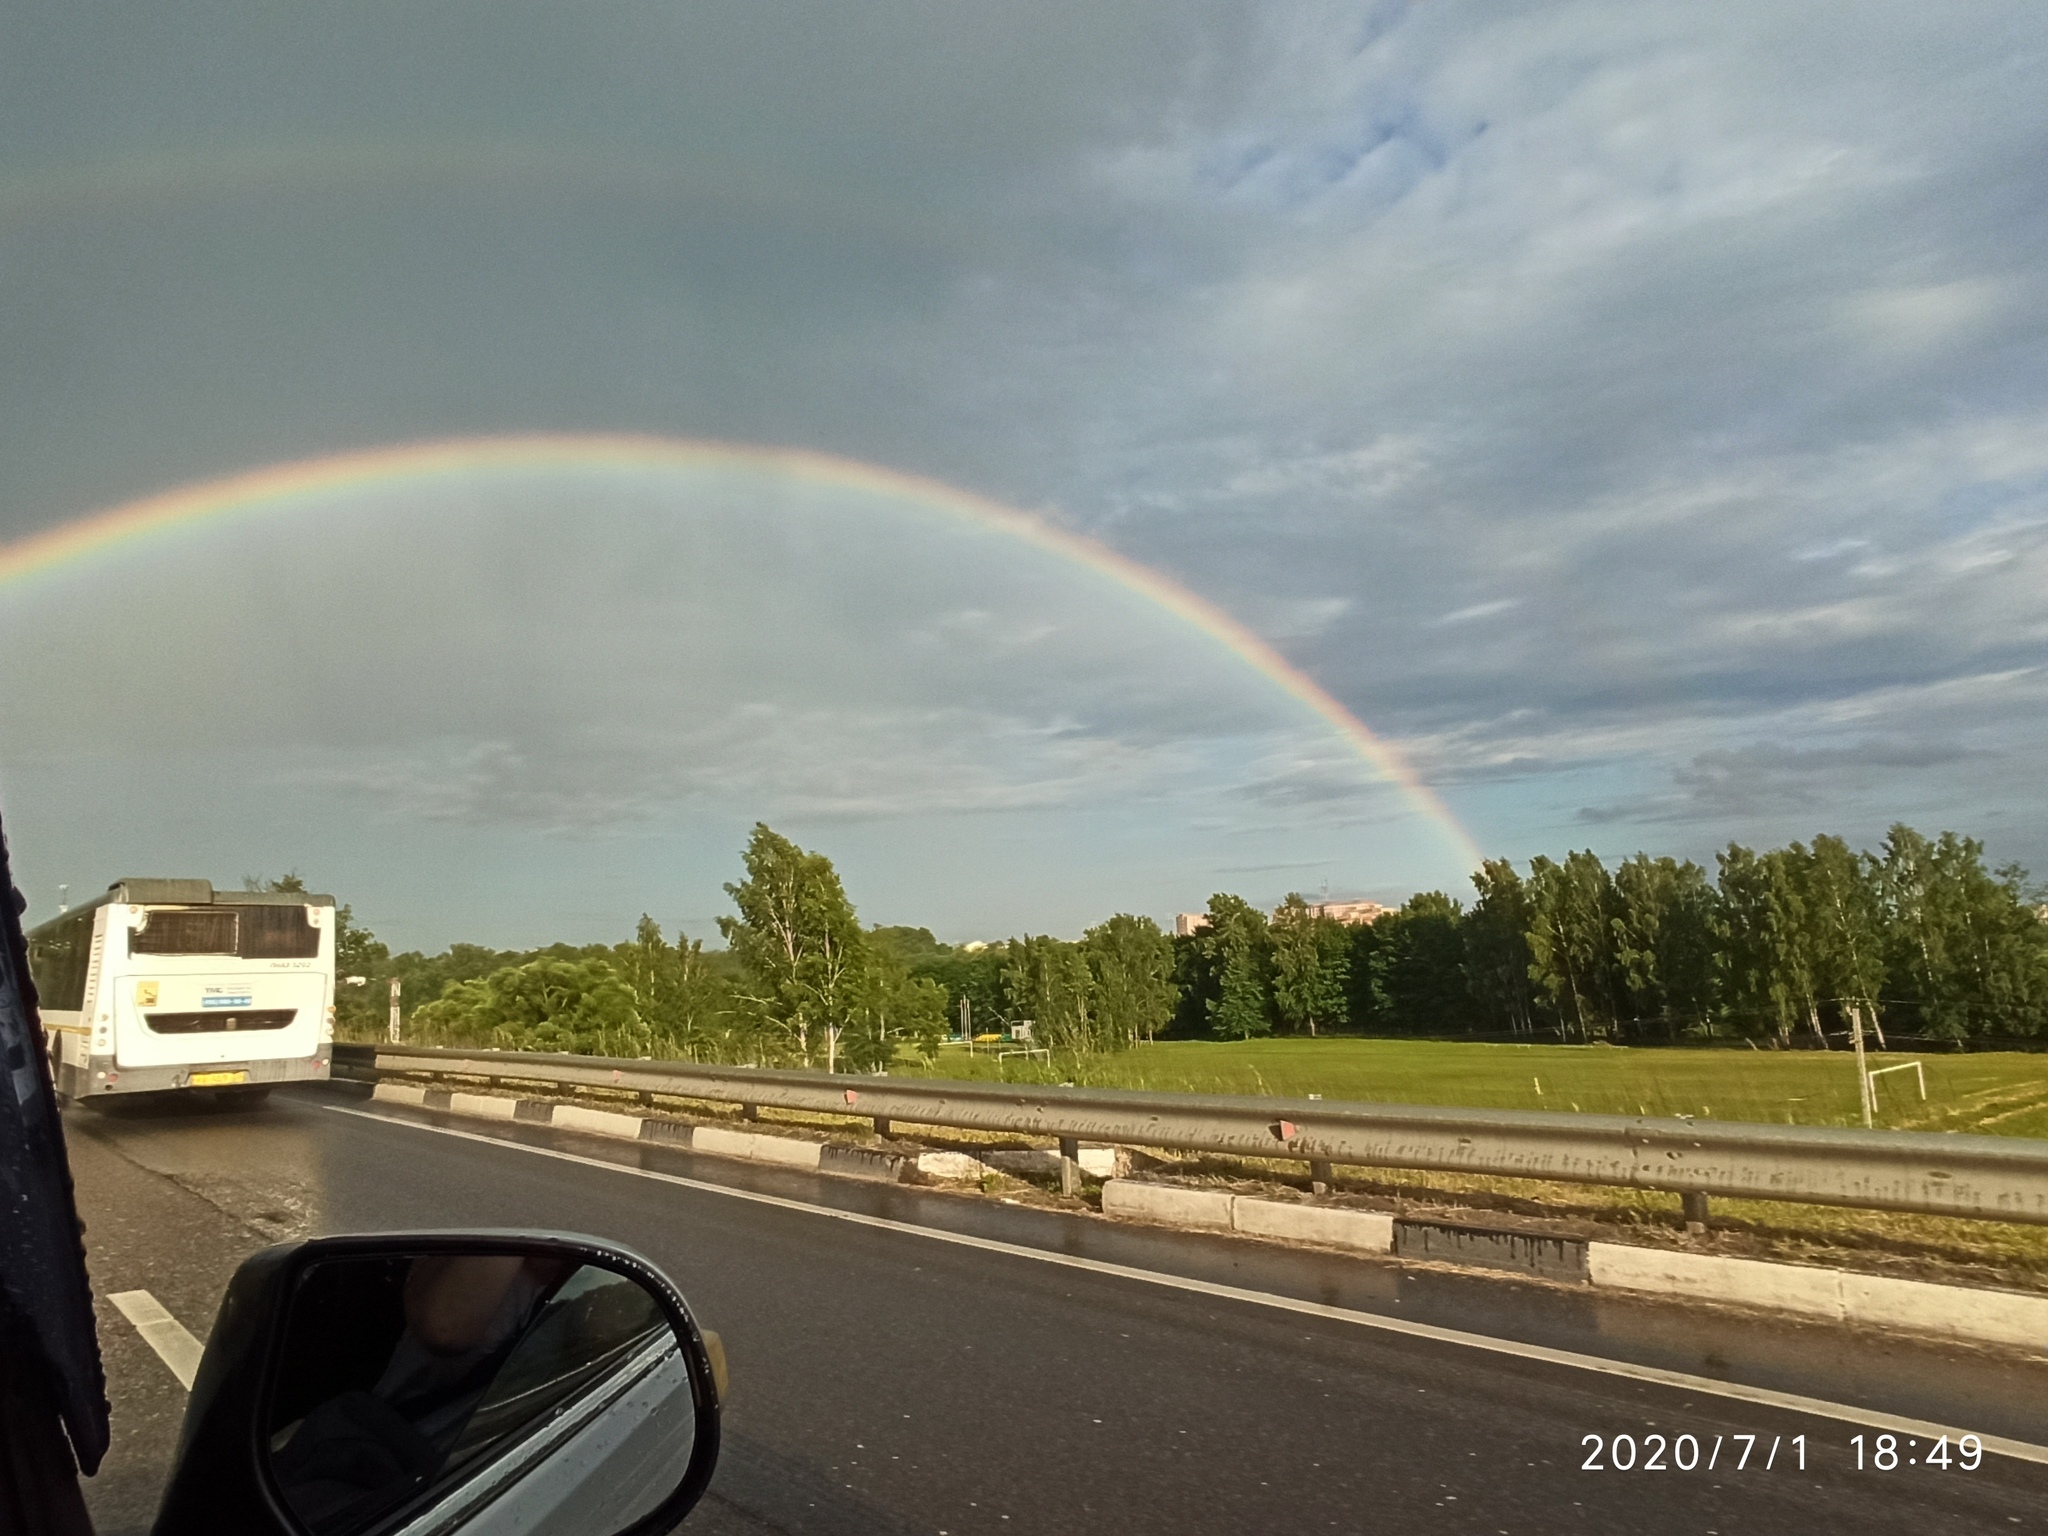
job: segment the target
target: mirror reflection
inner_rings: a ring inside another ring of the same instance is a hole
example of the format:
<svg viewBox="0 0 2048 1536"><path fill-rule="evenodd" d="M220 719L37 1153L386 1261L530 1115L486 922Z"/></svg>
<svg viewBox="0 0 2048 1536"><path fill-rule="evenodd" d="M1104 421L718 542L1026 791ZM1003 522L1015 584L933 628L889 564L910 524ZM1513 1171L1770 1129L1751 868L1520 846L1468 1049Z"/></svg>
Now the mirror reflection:
<svg viewBox="0 0 2048 1536"><path fill-rule="evenodd" d="M469 1515L495 1501L518 1514L491 1522L493 1531L604 1533L623 1529L680 1484L695 1439L692 1400L678 1341L660 1303L634 1278L538 1248L527 1252L455 1252L337 1259L310 1264L295 1290L266 1418L271 1473L282 1497L313 1536L361 1536L376 1529L436 1529L440 1516Z"/></svg>

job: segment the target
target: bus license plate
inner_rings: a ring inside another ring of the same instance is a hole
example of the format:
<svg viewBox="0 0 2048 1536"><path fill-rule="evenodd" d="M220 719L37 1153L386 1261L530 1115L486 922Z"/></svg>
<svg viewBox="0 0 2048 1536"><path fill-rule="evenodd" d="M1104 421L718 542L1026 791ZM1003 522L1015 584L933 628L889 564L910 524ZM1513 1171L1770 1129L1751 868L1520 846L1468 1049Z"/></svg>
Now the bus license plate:
<svg viewBox="0 0 2048 1536"><path fill-rule="evenodd" d="M249 1074L246 1070L230 1071L200 1072L191 1073L188 1079L188 1086L201 1087L222 1086L243 1084L247 1082Z"/></svg>

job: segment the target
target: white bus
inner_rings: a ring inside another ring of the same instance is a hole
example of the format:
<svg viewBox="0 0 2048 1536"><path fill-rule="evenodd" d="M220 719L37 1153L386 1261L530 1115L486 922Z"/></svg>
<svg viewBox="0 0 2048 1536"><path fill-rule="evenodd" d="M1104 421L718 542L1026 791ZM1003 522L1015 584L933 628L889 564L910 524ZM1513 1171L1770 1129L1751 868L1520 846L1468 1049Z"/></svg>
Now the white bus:
<svg viewBox="0 0 2048 1536"><path fill-rule="evenodd" d="M335 972L335 910L332 896L276 892L217 891L204 879L128 879L118 881L103 895L32 929L27 936L57 1090L66 1099L201 1089L238 1099L258 1099L275 1083L327 1078L330 1072Z"/></svg>

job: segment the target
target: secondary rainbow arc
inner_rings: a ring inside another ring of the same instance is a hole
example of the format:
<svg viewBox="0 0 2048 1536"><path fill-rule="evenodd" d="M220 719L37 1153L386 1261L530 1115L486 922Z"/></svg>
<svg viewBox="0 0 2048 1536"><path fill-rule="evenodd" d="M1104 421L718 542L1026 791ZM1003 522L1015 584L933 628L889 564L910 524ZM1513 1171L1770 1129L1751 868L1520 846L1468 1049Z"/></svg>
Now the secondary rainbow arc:
<svg viewBox="0 0 2048 1536"><path fill-rule="evenodd" d="M0 587L160 531L285 505L309 495L487 471L554 468L709 467L758 473L901 498L976 522L1098 572L1199 629L1320 717L1476 868L1482 859L1476 844L1440 797L1393 746L1381 739L1323 688L1232 615L1162 574L1094 540L1002 503L938 480L810 450L629 434L533 434L442 440L321 456L200 482L105 509L0 546Z"/></svg>

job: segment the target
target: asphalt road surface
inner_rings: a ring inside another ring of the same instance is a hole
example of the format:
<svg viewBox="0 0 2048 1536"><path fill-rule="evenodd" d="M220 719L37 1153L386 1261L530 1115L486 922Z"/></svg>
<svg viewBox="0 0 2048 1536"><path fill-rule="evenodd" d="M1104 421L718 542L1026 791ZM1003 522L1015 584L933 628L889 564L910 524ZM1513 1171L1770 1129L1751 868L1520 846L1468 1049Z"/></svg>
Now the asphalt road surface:
<svg viewBox="0 0 2048 1536"><path fill-rule="evenodd" d="M704 1533L989 1536L1028 1533L1599 1532L1978 1534L2048 1527L2048 1465L1988 1454L1977 1472L1907 1465L1857 1472L1851 1436L1879 1431L1838 1416L1646 1381L1622 1372L1643 1365L2048 1445L2048 1362L1905 1341L1201 1235L1157 1232L938 1192L823 1178L534 1127L512 1128L366 1103L337 1086L242 1111L66 1112L114 1408L114 1448L88 1493L102 1536L146 1532L174 1445L185 1392L105 1295L145 1288L202 1340L234 1265L270 1241L330 1232L462 1225L581 1231L631 1244L665 1268L727 1345L734 1381L718 1478L687 1529ZM1202 1291L1201 1282L1602 1358L1618 1370L1594 1370ZM1715 1470L1584 1468L1591 1436L1692 1436L1728 1447ZM1140 1269L1157 1281L1035 1258L1034 1252ZM1746 1468L1730 1470L1740 1435L1760 1436ZM934 1239L933 1230L989 1240L990 1247Z"/></svg>

